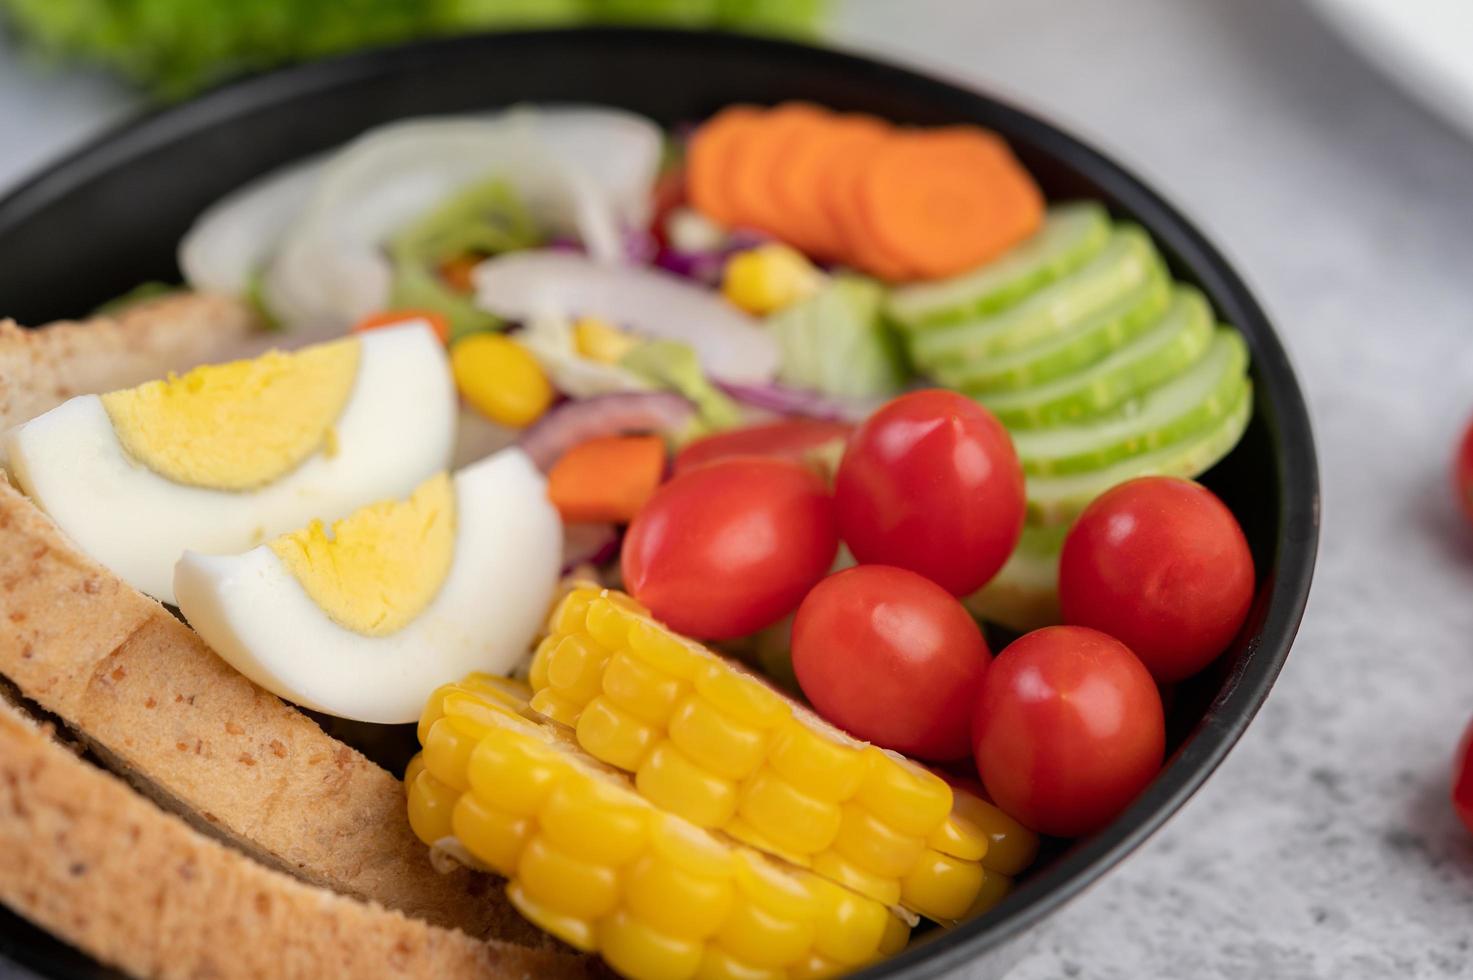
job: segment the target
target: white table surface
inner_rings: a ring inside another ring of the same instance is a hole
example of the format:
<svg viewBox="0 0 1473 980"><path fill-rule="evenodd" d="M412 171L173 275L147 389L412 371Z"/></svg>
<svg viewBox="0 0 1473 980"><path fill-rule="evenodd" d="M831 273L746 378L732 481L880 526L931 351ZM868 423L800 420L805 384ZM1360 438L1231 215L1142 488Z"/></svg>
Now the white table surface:
<svg viewBox="0 0 1473 980"><path fill-rule="evenodd" d="M1275 319L1306 387L1320 444L1325 520L1316 584L1299 641L1267 706L1221 770L1168 827L1088 893L1046 924L1015 978L1449 978L1473 974L1473 845L1447 804L1449 758L1461 726L1473 710L1473 530L1457 519L1445 475L1453 441L1473 406L1473 149L1366 68L1295 0L842 0L835 39L1010 95L1088 137L1152 181L1197 220L1237 264ZM101 79L63 75L35 76L0 52L0 188L131 108L130 98Z"/></svg>

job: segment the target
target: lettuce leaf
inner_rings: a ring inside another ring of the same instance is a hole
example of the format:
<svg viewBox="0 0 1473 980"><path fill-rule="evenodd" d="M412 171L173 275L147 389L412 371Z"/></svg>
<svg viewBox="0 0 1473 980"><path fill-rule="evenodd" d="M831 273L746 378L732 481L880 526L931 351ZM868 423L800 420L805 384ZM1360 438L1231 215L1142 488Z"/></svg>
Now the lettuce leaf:
<svg viewBox="0 0 1473 980"><path fill-rule="evenodd" d="M853 275L838 275L814 295L768 317L767 325L778 341L782 353L778 381L791 386L817 390L829 395L854 399L884 397L897 392L907 379L908 369L897 336L882 315L884 288L875 280Z"/></svg>

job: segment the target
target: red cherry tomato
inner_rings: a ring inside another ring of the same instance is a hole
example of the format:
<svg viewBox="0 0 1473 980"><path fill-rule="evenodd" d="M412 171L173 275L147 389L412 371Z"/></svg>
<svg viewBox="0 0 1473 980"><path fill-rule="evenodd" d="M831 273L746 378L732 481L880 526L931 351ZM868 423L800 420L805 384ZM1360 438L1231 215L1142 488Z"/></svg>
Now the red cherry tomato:
<svg viewBox="0 0 1473 980"><path fill-rule="evenodd" d="M771 456L801 461L809 451L838 439L846 439L852 427L848 423L802 419L792 419L765 424L750 426L716 433L696 440L684 447L676 456L673 469L677 474L714 460L736 456Z"/></svg>
<svg viewBox="0 0 1473 980"><path fill-rule="evenodd" d="M678 475L659 489L634 519L624 540L621 561L624 582L634 597L674 630L701 639L730 639L767 627L794 610L807 592L831 568L838 546L831 499L820 477L798 463L770 458L745 457L714 462Z"/></svg>
<svg viewBox="0 0 1473 980"><path fill-rule="evenodd" d="M1473 521L1473 423L1470 423L1463 435L1455 462L1454 473L1455 488L1461 509L1469 519Z"/></svg>
<svg viewBox="0 0 1473 980"><path fill-rule="evenodd" d="M920 575L892 566L866 565L843 570L819 583L802 602L794 622L791 647L793 667L802 690L822 716L856 736L886 748L927 759L948 760L966 757L970 749L970 716L990 654L977 623L951 594Z"/></svg>
<svg viewBox="0 0 1473 980"><path fill-rule="evenodd" d="M967 595L995 576L1018 542L1024 518L1024 475L1006 430L980 404L953 392L935 389L904 394L883 406L852 435L836 478L835 498L841 536L859 562L895 565L920 573L955 595Z"/></svg>
<svg viewBox="0 0 1473 980"><path fill-rule="evenodd" d="M1060 562L1059 593L1064 622L1100 630L1120 640L1140 658L1160 683L1175 682L1200 671L1228 646L1246 618L1254 591L1254 564L1247 542L1232 512L1209 490L1191 481L1165 477L1145 477L1116 486L1089 504L1066 538Z"/></svg>
<svg viewBox="0 0 1473 980"><path fill-rule="evenodd" d="M1452 801L1457 814L1467 829L1473 833L1473 722L1470 722L1463 735L1454 758Z"/></svg>
<svg viewBox="0 0 1473 980"><path fill-rule="evenodd" d="M1105 825L1137 795L1160 769L1165 751L1164 714L1160 695L1147 669L1122 643L1100 632L1082 627L1063 626L1040 629L1017 640L999 654L983 678L973 722L974 753L978 771L991 798L1007 813L1038 832L1068 837L1085 835Z"/></svg>

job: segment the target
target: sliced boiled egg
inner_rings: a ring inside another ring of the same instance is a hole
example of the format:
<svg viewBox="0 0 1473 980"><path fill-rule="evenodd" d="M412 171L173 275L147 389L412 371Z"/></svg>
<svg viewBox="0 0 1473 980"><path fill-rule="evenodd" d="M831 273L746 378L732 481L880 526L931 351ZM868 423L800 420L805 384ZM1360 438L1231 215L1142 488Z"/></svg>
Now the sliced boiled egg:
<svg viewBox="0 0 1473 980"><path fill-rule="evenodd" d="M333 519L371 501L401 496L448 465L455 438L456 399L443 347L427 322L416 320L289 353L274 350L254 359L201 367L176 377L109 394L76 397L0 436L9 471L16 482L81 548L139 590L172 604L174 565L186 549L209 553L237 553L317 518Z"/></svg>
<svg viewBox="0 0 1473 980"><path fill-rule="evenodd" d="M563 526L547 498L545 481L524 451L511 447L461 470L452 478L440 473L420 485L405 499L372 504L330 525L317 522L238 555L207 555L189 551L178 562L173 585L180 609L191 626L223 658L257 684L296 704L345 718L382 724L415 721L432 690L471 671L506 673L525 655L551 604L560 571Z"/></svg>

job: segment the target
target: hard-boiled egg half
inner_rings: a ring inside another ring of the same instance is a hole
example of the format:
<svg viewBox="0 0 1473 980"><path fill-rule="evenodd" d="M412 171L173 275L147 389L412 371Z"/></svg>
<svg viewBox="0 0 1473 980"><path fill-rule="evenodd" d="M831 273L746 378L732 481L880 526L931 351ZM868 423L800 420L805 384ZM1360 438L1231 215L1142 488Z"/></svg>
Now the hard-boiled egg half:
<svg viewBox="0 0 1473 980"><path fill-rule="evenodd" d="M174 565L186 549L209 553L237 553L317 518L337 518L369 502L404 495L449 463L455 436L456 400L444 350L428 323L416 320L289 353L273 351L254 359L201 367L179 376L108 394L77 397L3 435L3 449L13 479L81 548L139 590L172 604Z"/></svg>
<svg viewBox="0 0 1473 980"><path fill-rule="evenodd" d="M551 603L560 570L562 523L546 495L545 481L525 453L512 447L465 468L452 478L442 473L422 483L407 499L372 504L328 526L319 521L239 555L213 556L188 551L178 563L173 584L180 609L189 623L217 653L257 684L294 703L341 717L383 724L414 721L434 688L472 671L507 672L525 655Z"/></svg>

